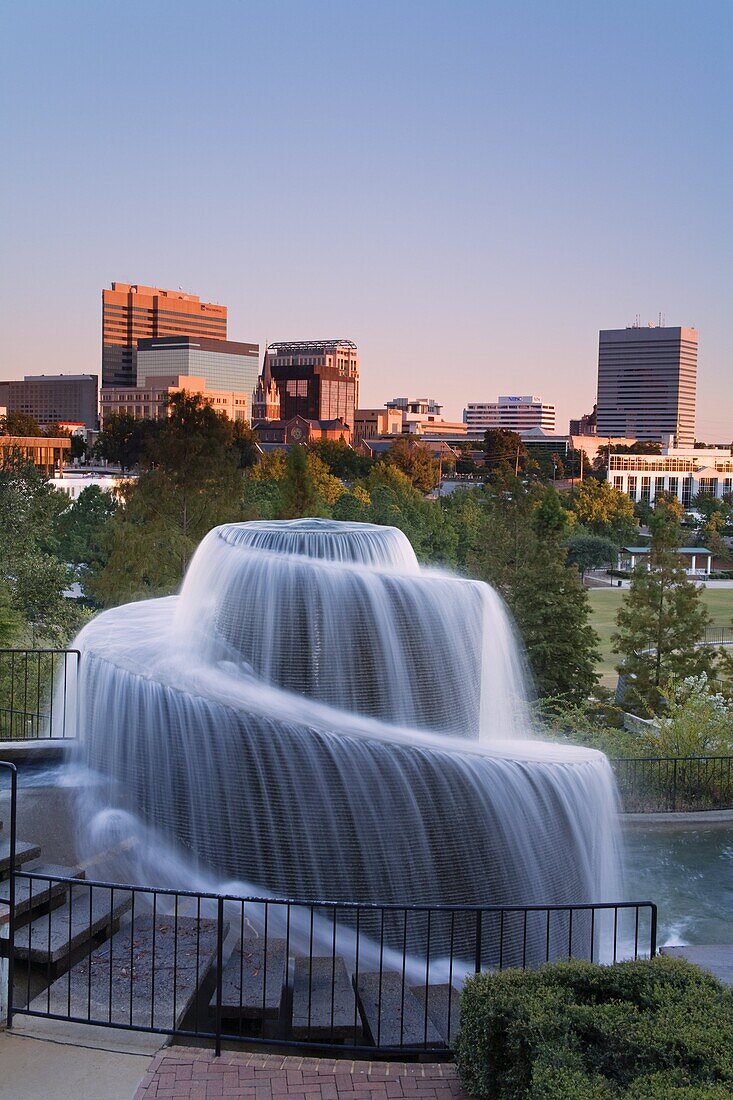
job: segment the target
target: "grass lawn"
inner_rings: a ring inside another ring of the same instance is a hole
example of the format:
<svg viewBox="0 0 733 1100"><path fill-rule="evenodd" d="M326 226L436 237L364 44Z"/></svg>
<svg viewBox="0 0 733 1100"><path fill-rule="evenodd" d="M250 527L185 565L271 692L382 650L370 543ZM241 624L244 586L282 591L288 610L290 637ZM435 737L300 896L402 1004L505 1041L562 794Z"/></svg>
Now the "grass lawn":
<svg viewBox="0 0 733 1100"><path fill-rule="evenodd" d="M624 595L629 589L608 588L588 589L592 611L591 622L600 637L600 648L602 656L598 669L601 674L601 684L610 688L616 687L616 676L614 665L616 658L611 651L611 635L615 629L615 615ZM702 598L710 613L712 622L717 625L730 626L733 619L733 588L704 588Z"/></svg>

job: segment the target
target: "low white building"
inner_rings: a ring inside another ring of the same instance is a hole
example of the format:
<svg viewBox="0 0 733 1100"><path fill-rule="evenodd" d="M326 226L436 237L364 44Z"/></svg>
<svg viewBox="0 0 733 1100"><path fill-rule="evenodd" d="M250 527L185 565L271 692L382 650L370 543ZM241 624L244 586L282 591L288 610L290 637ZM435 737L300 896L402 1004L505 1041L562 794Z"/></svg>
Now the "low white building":
<svg viewBox="0 0 733 1100"><path fill-rule="evenodd" d="M463 420L469 430L485 430L491 428L500 428L520 433L537 427L553 434L556 428L555 404L543 402L541 397L530 395L500 395L496 402L469 402L463 412Z"/></svg>
<svg viewBox="0 0 733 1100"><path fill-rule="evenodd" d="M657 455L618 454L612 452L609 456L607 479L613 486L630 497L634 502L643 501L654 504L657 494L664 492L676 497L688 509L693 498L702 493L720 498L733 493L733 454L726 448L699 449L666 447Z"/></svg>
<svg viewBox="0 0 733 1100"><path fill-rule="evenodd" d="M72 501L76 500L83 490L91 486L96 486L102 490L117 494L122 483L130 478L123 478L119 475L93 473L69 472L65 471L62 476L53 477L49 479L49 483L55 488L67 494Z"/></svg>

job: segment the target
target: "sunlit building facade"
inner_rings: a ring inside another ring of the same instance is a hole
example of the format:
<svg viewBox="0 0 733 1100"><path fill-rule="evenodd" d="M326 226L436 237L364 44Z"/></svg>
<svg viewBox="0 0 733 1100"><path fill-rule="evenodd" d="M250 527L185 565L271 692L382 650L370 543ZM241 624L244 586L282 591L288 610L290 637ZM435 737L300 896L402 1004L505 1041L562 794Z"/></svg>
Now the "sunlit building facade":
<svg viewBox="0 0 733 1100"><path fill-rule="evenodd" d="M227 340L227 306L201 301L199 296L181 291L125 283L113 282L111 288L102 290L102 386L135 385L137 380L137 342L163 336L193 336L210 340Z"/></svg>
<svg viewBox="0 0 733 1100"><path fill-rule="evenodd" d="M284 421L299 415L308 420L334 421L340 419L353 430L359 394L359 359L356 344L349 340L336 339L323 341L281 342L268 345L267 352L270 373L279 390L281 415Z"/></svg>
<svg viewBox="0 0 733 1100"><path fill-rule="evenodd" d="M694 498L701 494L722 498L733 494L733 455L726 449L663 448L660 455L609 454L607 479L615 488L629 496L635 502L654 503L657 496L663 492L677 498L685 508L689 508Z"/></svg>
<svg viewBox="0 0 733 1100"><path fill-rule="evenodd" d="M695 439L698 334L695 329L680 327L633 327L617 330L602 330L599 335L597 410L597 433L602 436L635 438L640 441L666 442L670 437L676 447L692 447Z"/></svg>

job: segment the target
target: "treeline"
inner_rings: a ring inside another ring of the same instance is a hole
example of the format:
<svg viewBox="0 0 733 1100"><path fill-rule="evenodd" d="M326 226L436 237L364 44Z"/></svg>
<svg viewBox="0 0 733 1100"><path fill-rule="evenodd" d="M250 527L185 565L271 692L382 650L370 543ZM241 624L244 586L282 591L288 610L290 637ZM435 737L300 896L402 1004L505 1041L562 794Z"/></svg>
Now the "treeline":
<svg viewBox="0 0 733 1100"><path fill-rule="evenodd" d="M136 467L139 475L124 482L117 497L89 487L71 504L28 466L12 461L0 472L0 640L66 642L91 609L174 593L200 540L214 525L232 521L318 516L395 526L405 532L423 564L446 567L493 584L504 597L518 625L540 697L580 703L595 690L598 644L581 575L586 569L614 564L617 548L640 536L632 502L605 482L592 478L563 494L536 478L518 475L507 450L508 462L496 463L487 484L441 496L433 491L439 477L439 464L426 449L401 438L376 462L340 442L325 441L259 457L252 431L220 416L198 397L181 393L173 396L169 418L152 423L113 418L103 444L125 468ZM619 635L628 655L639 649L637 635L655 630L653 616L636 631L621 623ZM63 597L76 580L89 607ZM670 592L682 585L677 557L677 572ZM648 691L659 691L665 668ZM693 632L704 628L702 616L696 616Z"/></svg>

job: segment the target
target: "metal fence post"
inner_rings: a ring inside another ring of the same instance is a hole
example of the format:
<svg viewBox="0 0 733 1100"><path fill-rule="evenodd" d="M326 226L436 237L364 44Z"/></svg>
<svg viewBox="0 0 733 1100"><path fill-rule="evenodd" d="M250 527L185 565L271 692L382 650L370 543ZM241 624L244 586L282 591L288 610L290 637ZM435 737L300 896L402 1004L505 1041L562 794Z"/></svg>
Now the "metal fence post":
<svg viewBox="0 0 733 1100"><path fill-rule="evenodd" d="M476 933L475 956L475 974L481 973L482 959L482 911L479 909L476 914Z"/></svg>
<svg viewBox="0 0 733 1100"><path fill-rule="evenodd" d="M652 903L650 907L651 909L650 945L650 958L654 958L657 953L657 905Z"/></svg>
<svg viewBox="0 0 733 1100"><path fill-rule="evenodd" d="M672 804L671 808L674 813L676 811L677 795L677 767L678 761L676 756L673 762L672 800Z"/></svg>
<svg viewBox="0 0 733 1100"><path fill-rule="evenodd" d="M0 766L10 772L11 792L9 844L9 887L8 900L9 910L7 916L0 921L0 941L7 942L7 957L0 949L0 1027L12 1028L13 1004L14 943L15 921L15 878L17 799L17 770L14 764L0 760Z"/></svg>
<svg viewBox="0 0 733 1100"><path fill-rule="evenodd" d="M221 1053L222 1011L223 961L223 939L224 917L224 899L220 896L217 900L217 958L215 1028L215 1056L219 1057Z"/></svg>

